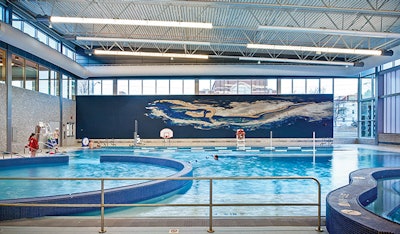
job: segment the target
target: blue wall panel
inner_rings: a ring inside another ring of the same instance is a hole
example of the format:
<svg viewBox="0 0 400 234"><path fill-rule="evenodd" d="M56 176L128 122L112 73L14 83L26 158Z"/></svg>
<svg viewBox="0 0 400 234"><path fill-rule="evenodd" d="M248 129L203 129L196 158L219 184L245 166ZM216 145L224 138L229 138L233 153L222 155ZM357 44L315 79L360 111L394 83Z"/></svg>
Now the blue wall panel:
<svg viewBox="0 0 400 234"><path fill-rule="evenodd" d="M237 129L242 128L246 131L246 137L269 137L270 131L274 132L272 137L281 138L308 138L312 137L312 132L316 131L316 137L333 137L333 95L318 94L318 95L229 95L217 96L213 95L141 96L77 96L77 137L129 139L133 138L134 126L134 120L138 121L138 132L141 138L160 138L160 129L169 128L174 131L174 138L233 138Z"/></svg>

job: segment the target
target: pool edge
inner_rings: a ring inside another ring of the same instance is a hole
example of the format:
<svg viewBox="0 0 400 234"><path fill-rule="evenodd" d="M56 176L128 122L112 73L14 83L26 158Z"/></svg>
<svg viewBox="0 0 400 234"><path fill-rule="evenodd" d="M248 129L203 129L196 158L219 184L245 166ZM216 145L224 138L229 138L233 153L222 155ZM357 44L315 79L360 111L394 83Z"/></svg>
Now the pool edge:
<svg viewBox="0 0 400 234"><path fill-rule="evenodd" d="M96 191L86 192L67 195L62 195L42 197L32 198L0 200L0 220L6 220L47 216L56 215L68 215L96 210L100 210L101 194L100 190ZM106 204L129 203L134 203L158 197L183 188L192 184L192 180L164 180L162 181L149 181L144 183L112 188L105 190ZM168 177L192 177L192 168L189 164L175 160L162 158L144 157L121 155L115 155L109 156L105 155L100 161L116 161L121 160L125 162L145 162L180 169L177 173L171 175ZM80 207L43 207L21 206L6 206L9 204L14 204L16 203L73 204L98 204L100 207L88 207L84 208ZM30 158L23 158L22 161L27 160L28 165ZM20 162L21 160L13 161L14 162ZM49 159L51 157L43 157Z"/></svg>
<svg viewBox="0 0 400 234"><path fill-rule="evenodd" d="M383 218L367 210L362 204L366 204L372 202L376 196L376 179L395 177L400 176L400 168L366 168L364 169L357 170L349 174L350 184L332 191L326 196L326 226L330 234L361 233L400 233L400 225Z"/></svg>

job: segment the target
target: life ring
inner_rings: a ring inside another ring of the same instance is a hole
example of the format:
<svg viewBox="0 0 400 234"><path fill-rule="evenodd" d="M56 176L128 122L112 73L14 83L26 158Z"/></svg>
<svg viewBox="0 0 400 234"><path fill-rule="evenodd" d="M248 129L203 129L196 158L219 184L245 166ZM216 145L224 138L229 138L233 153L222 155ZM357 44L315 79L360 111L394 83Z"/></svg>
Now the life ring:
<svg viewBox="0 0 400 234"><path fill-rule="evenodd" d="M243 129L239 129L236 131L236 135L237 139L241 139L240 140L245 138L245 131Z"/></svg>
<svg viewBox="0 0 400 234"><path fill-rule="evenodd" d="M85 147L89 145L89 139L86 137L85 136L82 140L82 146Z"/></svg>

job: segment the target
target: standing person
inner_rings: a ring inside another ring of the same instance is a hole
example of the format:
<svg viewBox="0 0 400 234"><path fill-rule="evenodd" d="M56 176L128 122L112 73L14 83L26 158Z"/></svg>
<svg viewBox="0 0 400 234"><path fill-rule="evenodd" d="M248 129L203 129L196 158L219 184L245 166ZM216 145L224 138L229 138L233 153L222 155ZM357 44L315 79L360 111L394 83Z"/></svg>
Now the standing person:
<svg viewBox="0 0 400 234"><path fill-rule="evenodd" d="M58 151L59 141L60 131L59 133L59 128L56 128L53 134L53 138L55 141L56 145L53 146L54 150L55 148L55 153L59 152Z"/></svg>
<svg viewBox="0 0 400 234"><path fill-rule="evenodd" d="M36 155L36 153L39 148L38 140L36 134L34 133L32 133L29 138L29 144L28 142L29 149L31 153L31 157L35 157Z"/></svg>
<svg viewBox="0 0 400 234"><path fill-rule="evenodd" d="M59 133L60 135L59 130L60 129L56 128L53 134L53 138L58 146L59 143Z"/></svg>

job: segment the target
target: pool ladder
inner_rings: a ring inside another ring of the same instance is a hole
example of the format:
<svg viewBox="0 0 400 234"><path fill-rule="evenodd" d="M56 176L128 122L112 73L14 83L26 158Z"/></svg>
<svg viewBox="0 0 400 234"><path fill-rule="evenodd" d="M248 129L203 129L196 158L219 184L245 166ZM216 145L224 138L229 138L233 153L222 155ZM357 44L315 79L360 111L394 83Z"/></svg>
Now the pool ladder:
<svg viewBox="0 0 400 234"><path fill-rule="evenodd" d="M239 138L237 135L236 140L237 149L241 150L245 150L246 145L245 138L246 137Z"/></svg>

